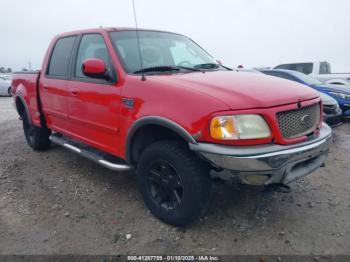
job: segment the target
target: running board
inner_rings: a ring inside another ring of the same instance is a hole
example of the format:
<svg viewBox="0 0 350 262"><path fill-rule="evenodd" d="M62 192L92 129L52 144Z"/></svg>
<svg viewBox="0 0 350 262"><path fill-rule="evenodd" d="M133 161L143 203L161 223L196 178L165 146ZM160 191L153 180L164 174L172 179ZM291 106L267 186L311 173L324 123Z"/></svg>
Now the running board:
<svg viewBox="0 0 350 262"><path fill-rule="evenodd" d="M73 140L69 138L56 133L50 136L49 139L54 143L61 146L90 160L104 167L114 171L129 171L133 167L126 164L120 159L116 157L102 152L87 145Z"/></svg>

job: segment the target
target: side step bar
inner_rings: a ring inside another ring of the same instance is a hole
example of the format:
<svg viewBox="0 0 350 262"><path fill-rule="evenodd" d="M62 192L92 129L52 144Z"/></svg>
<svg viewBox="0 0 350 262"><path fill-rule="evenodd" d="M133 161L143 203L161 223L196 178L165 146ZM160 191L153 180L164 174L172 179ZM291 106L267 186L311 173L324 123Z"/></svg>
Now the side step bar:
<svg viewBox="0 0 350 262"><path fill-rule="evenodd" d="M114 171L128 171L132 169L132 167L122 162L122 160L116 157L109 155L98 150L92 148L86 145L63 136L59 134L52 134L49 138L52 142L63 147L88 159L104 167Z"/></svg>

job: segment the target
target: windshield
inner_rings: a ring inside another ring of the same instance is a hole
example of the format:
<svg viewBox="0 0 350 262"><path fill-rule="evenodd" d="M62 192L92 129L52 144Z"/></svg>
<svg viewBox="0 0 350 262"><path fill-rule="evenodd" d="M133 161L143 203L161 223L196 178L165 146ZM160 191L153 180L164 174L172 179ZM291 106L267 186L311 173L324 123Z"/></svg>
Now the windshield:
<svg viewBox="0 0 350 262"><path fill-rule="evenodd" d="M308 75L295 71L294 71L289 73L292 75L293 75L304 82L309 85L318 85L323 83L318 80Z"/></svg>
<svg viewBox="0 0 350 262"><path fill-rule="evenodd" d="M125 70L129 73L137 73L144 72L148 73L152 71L161 72L168 71L179 72L175 70L169 70L173 67L177 67L183 69L214 69L216 70L222 67L213 58L189 38L179 35L171 33L148 31L139 31L140 46L142 57L142 61L143 69L155 69L153 70L141 70L140 56L138 46L136 31L127 31L111 32L110 34L114 47L120 58Z"/></svg>

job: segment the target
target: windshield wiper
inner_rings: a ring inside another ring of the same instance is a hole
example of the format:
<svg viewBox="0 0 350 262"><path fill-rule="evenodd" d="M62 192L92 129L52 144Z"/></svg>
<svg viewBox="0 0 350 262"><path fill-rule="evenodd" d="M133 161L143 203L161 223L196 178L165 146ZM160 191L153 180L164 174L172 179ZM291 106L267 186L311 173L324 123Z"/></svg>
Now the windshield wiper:
<svg viewBox="0 0 350 262"><path fill-rule="evenodd" d="M150 67L141 69L134 72L133 73L135 74L140 73L155 72L159 72L176 71L181 71L179 70L181 69L176 66L153 66L155 67Z"/></svg>
<svg viewBox="0 0 350 262"><path fill-rule="evenodd" d="M193 67L199 69L215 69L220 67L221 66L220 64L212 63L205 63L201 64L198 64Z"/></svg>
<svg viewBox="0 0 350 262"><path fill-rule="evenodd" d="M161 72L174 71L179 71L182 69L192 71L202 71L198 68L190 67L175 65L170 65L166 66L160 66L150 67L138 70L132 73L138 74L137 73L157 72Z"/></svg>
<svg viewBox="0 0 350 262"><path fill-rule="evenodd" d="M202 71L198 68L191 67L181 66L177 66L175 67L179 68L191 71Z"/></svg>

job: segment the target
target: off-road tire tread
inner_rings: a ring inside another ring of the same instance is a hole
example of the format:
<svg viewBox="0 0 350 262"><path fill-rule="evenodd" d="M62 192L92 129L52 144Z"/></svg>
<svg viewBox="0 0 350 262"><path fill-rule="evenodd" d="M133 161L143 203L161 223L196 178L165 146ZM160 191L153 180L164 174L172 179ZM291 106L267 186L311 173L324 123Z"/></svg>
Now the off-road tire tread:
<svg viewBox="0 0 350 262"><path fill-rule="evenodd" d="M28 118L26 113L25 112L22 116L23 124L23 128L27 142L32 149L36 151L43 151L47 150L50 146L51 142L50 143L49 136L51 135L51 131L49 129L41 127L35 126L29 123ZM26 124L31 125L32 125L33 131L33 138L31 141L28 137L26 133L24 125Z"/></svg>
<svg viewBox="0 0 350 262"><path fill-rule="evenodd" d="M145 200L152 213L159 218L167 223L177 226L184 226L193 222L201 216L207 209L209 205L212 191L212 184L209 172L209 165L188 149L187 145L180 141L172 140L162 140L152 144L147 148L144 151L141 156L138 166L138 177L140 182L143 170L148 161L148 158L156 153L163 152L166 154L171 154L183 167L186 171L186 181L183 181L184 186L189 186L191 189L191 198L192 204L186 215L176 219L170 217L164 218L153 207L149 205L149 201ZM142 183L139 182L141 192L144 193L145 188L142 188Z"/></svg>

